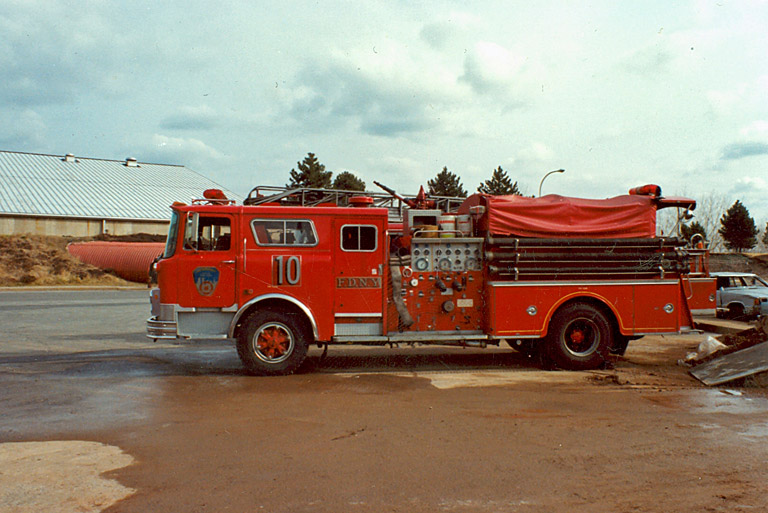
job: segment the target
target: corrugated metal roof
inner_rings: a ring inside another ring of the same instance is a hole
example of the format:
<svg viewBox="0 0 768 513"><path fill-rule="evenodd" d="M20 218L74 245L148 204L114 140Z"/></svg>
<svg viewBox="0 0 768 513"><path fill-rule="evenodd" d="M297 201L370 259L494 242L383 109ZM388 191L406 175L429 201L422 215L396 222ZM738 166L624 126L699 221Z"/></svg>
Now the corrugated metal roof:
<svg viewBox="0 0 768 513"><path fill-rule="evenodd" d="M124 161L76 157L70 161L63 156L0 151L0 213L9 214L143 220L164 220L170 217L170 205L175 201L188 202L192 199L201 197L203 190L210 188L222 189L228 197L241 201L242 197L197 173L182 166L174 165L139 163L137 167L126 166Z"/></svg>

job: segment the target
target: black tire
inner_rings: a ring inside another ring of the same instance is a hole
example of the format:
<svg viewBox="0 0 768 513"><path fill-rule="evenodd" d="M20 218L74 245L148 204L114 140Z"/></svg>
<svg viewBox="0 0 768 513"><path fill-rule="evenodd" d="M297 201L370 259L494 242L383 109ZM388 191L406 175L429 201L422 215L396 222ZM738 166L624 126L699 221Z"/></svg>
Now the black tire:
<svg viewBox="0 0 768 513"><path fill-rule="evenodd" d="M297 314L267 310L255 312L247 316L238 335L237 342L238 354L247 371L256 375L283 375L290 374L296 371L305 359L311 339L311 332L306 323Z"/></svg>
<svg viewBox="0 0 768 513"><path fill-rule="evenodd" d="M744 306L739 303L733 303L728 305L727 316L726 318L734 320L739 320L745 317L745 313Z"/></svg>
<svg viewBox="0 0 768 513"><path fill-rule="evenodd" d="M549 330L546 342L547 355L552 364L559 368L570 370L583 370L600 368L606 363L609 351L613 344L613 330L605 314L599 309L587 303L573 303L558 310L550 322Z"/></svg>

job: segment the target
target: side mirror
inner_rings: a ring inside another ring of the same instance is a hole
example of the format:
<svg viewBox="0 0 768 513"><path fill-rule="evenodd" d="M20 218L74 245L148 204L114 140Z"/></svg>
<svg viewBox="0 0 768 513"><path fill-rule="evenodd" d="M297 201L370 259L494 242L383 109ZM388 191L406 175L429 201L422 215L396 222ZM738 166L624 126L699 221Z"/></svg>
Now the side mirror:
<svg viewBox="0 0 768 513"><path fill-rule="evenodd" d="M184 236L184 245L185 249L197 250L197 240L199 216L197 212L189 212L187 215Z"/></svg>

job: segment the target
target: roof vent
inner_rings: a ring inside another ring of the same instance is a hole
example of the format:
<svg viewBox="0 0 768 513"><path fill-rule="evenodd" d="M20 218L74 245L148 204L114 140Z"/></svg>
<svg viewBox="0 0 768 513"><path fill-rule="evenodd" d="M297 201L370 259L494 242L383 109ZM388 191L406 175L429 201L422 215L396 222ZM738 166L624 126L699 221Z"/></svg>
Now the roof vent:
<svg viewBox="0 0 768 513"><path fill-rule="evenodd" d="M62 160L65 162L76 162L76 159L74 155L75 154L69 153L65 155Z"/></svg>
<svg viewBox="0 0 768 513"><path fill-rule="evenodd" d="M139 167L139 165L137 159L132 157L128 157L127 159L126 157L125 164L123 164L127 167Z"/></svg>

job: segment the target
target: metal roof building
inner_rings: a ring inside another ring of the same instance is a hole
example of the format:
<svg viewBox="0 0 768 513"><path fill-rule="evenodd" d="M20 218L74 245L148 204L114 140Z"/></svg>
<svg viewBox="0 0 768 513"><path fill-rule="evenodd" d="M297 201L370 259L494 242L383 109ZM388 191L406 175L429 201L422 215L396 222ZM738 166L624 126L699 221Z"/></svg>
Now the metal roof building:
<svg viewBox="0 0 768 513"><path fill-rule="evenodd" d="M189 202L193 198L201 197L203 190L210 188L222 189L228 197L241 200L242 198L201 175L183 166L141 163L129 158L123 161L76 157L70 153L63 156L0 151L0 234L30 233L48 235L91 236L106 233L117 235L136 233L164 234L167 230L171 204L175 201Z"/></svg>

